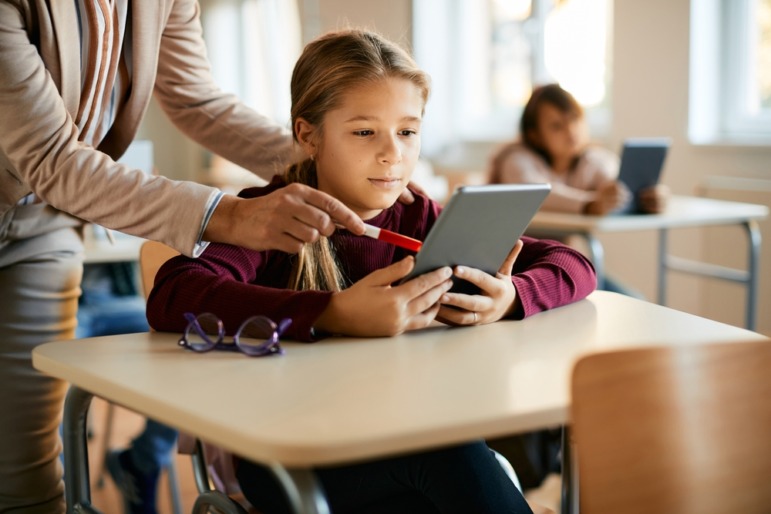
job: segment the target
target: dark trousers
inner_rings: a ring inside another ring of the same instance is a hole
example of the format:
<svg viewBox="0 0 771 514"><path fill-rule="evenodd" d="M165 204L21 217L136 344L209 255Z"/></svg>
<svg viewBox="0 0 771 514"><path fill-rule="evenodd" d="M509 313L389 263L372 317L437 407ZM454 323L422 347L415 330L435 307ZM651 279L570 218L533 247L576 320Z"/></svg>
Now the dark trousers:
<svg viewBox="0 0 771 514"><path fill-rule="evenodd" d="M315 470L334 514L358 513L365 514L396 513L402 514L421 513L531 514L531 510L520 493L502 469L485 443L480 441L443 449L346 466L319 468ZM245 497L263 514L292 513L284 493L271 471L264 467L247 461L239 461L237 468L237 477Z"/></svg>

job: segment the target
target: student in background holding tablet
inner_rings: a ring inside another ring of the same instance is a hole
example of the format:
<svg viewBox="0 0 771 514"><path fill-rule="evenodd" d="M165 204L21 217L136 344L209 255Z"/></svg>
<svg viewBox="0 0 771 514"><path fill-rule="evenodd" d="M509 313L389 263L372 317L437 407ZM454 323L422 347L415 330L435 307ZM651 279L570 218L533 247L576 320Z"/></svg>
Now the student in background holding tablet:
<svg viewBox="0 0 771 514"><path fill-rule="evenodd" d="M493 183L550 183L553 189L544 202L542 209L552 211L593 215L606 215L621 208L631 200L628 189L617 179L619 171L619 158L615 153L602 147L590 144L588 126L581 106L572 95L557 84L549 84L535 88L523 111L519 127L520 139L500 149L491 160L489 179ZM667 186L659 184L639 192L639 203L643 212L658 213L664 209L669 194Z"/></svg>
<svg viewBox="0 0 771 514"><path fill-rule="evenodd" d="M260 314L275 320L293 319L285 335L301 341L316 341L326 334L388 336L426 327L436 318L453 325L487 324L503 318L518 319L584 298L596 287L593 266L579 253L559 243L524 238L511 242L512 250L495 276L467 267L440 268L395 286L414 267L411 251L341 229L331 236L305 246L298 256L278 251L257 251L213 242L198 260L178 256L161 267L148 303L148 321L156 330L182 332L187 324L184 312L216 314L230 334L249 316ZM404 50L370 31L346 30L325 35L306 45L292 76L292 122L294 138L308 157L264 187L246 189L239 194L246 199L265 195L298 181L336 197L368 223L422 241L440 213L440 205L419 194L411 206L395 202L413 173L420 152L421 122L429 92L429 80ZM353 465L316 470L333 512L426 512L525 513L531 510L483 441ZM248 501L267 514L291 511L271 471L260 465L242 460L237 462L237 478ZM448 293L453 273L480 286L479 296Z"/></svg>
<svg viewBox="0 0 771 514"><path fill-rule="evenodd" d="M619 157L612 151L590 143L589 132L583 108L570 93L556 83L535 87L524 109L520 122L518 139L503 146L491 157L488 180L492 183L551 183L551 191L542 204L541 210L601 216L611 214L623 208L632 200L628 188L617 179L619 174ZM560 429L552 431L541 431L491 443L495 448L508 457L520 472L523 488L536 487L548 473L560 471L558 458ZM639 205L642 211L649 213L661 212L665 206L669 189L662 184L639 191ZM637 297L643 295L606 276L604 289Z"/></svg>
<svg viewBox="0 0 771 514"><path fill-rule="evenodd" d="M582 107L571 94L557 84L549 84L535 88L523 111L520 123L520 139L500 148L490 160L489 179L490 183L550 183L552 190L542 204L541 210L560 212L604 216L624 208L631 200L629 189L618 179L619 169L619 157L608 149L590 144L588 128ZM669 193L669 188L661 183L639 191L638 206L645 213L657 213L664 210ZM605 276L605 289L638 297L642 295L618 283L611 278Z"/></svg>

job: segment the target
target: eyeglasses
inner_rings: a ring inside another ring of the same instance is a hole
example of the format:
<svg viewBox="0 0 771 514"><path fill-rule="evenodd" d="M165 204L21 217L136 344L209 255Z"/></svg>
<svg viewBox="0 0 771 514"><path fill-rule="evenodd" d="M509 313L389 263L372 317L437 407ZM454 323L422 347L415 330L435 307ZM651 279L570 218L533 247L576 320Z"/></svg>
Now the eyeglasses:
<svg viewBox="0 0 771 514"><path fill-rule="evenodd" d="M239 351L250 356L260 356L285 353L279 344L279 337L291 324L292 320L287 318L282 320L277 324L265 316L253 316L247 319L242 323L233 337L233 343L224 343L225 332L223 322L215 315L211 313L204 313L197 315L188 312L184 314L188 324L178 344L181 346L197 352L207 352L212 350Z"/></svg>

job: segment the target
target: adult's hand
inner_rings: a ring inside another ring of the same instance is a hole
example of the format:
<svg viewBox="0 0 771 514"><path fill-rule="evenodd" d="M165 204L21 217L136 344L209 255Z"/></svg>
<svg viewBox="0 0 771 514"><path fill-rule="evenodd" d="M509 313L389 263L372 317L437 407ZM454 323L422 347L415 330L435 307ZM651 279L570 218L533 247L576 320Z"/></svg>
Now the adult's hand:
<svg viewBox="0 0 771 514"><path fill-rule="evenodd" d="M230 195L225 195L212 215L203 237L205 241L228 243L256 250L276 249L290 253L298 253L304 244L317 240L320 235L329 236L335 231L337 223L353 233L360 235L364 233L363 222L357 215L338 200L327 194L305 185L294 183L265 196L247 199L240 198Z"/></svg>

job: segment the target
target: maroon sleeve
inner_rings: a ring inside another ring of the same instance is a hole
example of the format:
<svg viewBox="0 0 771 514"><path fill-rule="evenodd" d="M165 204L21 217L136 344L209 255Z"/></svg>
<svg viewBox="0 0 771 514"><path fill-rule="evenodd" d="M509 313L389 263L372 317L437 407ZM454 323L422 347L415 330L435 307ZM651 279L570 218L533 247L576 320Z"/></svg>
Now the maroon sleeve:
<svg viewBox="0 0 771 514"><path fill-rule="evenodd" d="M521 237L524 245L514 267L512 278L519 300L519 307L511 317L521 319L543 311L581 300L595 290L597 284L595 271L590 261L578 251L556 241L535 239L528 237Z"/></svg>
<svg viewBox="0 0 771 514"><path fill-rule="evenodd" d="M223 322L227 333L232 335L244 320L253 315L264 315L277 322L285 318L292 318L292 323L286 333L286 337L306 341L313 340L311 329L315 321L329 303L332 293L321 291L306 291L300 292L287 289L281 284L261 285L253 283L258 277L269 278L272 272L268 257L271 252L257 252L222 244L211 244L200 258L193 259L182 256L176 257L164 264L159 271L147 305L148 322L154 330L182 332L186 325L185 312L199 313L210 312L218 316ZM285 275L277 268L278 275Z"/></svg>

